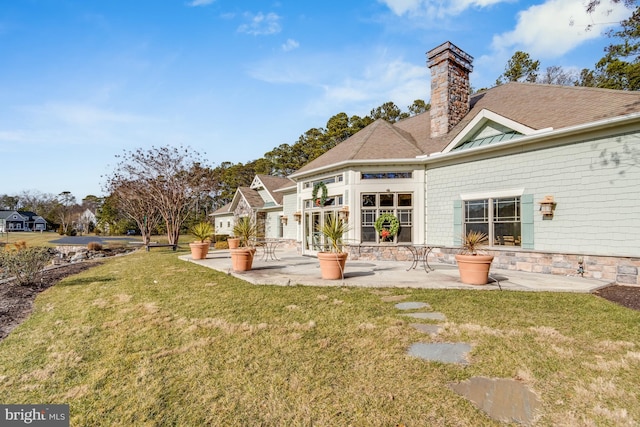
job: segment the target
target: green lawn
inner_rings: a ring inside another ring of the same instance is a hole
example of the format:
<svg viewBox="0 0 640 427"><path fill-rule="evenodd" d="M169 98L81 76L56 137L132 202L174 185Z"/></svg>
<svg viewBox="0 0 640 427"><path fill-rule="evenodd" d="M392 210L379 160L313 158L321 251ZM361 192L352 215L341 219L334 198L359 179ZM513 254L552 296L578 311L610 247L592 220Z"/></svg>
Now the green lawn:
<svg viewBox="0 0 640 427"><path fill-rule="evenodd" d="M158 249L109 259L104 264L67 279L38 296L33 315L0 344L0 403L70 403L72 426L156 425L371 426L443 426L499 425L448 388L448 384L476 376L516 378L529 385L544 402L539 426L636 425L640 422L639 388L640 356L640 314L591 295L576 294L397 289L381 289L256 286L180 259L170 250ZM397 294L409 295L406 301L424 301L448 317L442 333L434 339L409 327L412 321L380 297ZM469 366L427 362L406 356L407 347L419 341L467 342L473 345Z"/></svg>

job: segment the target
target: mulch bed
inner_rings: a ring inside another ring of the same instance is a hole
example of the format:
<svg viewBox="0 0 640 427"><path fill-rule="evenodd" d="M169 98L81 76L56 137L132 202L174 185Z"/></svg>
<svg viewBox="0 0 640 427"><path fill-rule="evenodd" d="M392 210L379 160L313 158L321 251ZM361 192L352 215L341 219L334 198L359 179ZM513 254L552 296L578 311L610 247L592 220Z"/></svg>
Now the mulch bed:
<svg viewBox="0 0 640 427"><path fill-rule="evenodd" d="M99 264L99 262L81 262L66 265L49 270L43 274L39 283L33 285L23 286L16 285L13 281L0 284L0 340L4 339L12 330L31 314L34 300L39 293L56 284L64 278L81 272ZM640 287L617 285L612 285L594 292L598 296L628 308L640 311Z"/></svg>

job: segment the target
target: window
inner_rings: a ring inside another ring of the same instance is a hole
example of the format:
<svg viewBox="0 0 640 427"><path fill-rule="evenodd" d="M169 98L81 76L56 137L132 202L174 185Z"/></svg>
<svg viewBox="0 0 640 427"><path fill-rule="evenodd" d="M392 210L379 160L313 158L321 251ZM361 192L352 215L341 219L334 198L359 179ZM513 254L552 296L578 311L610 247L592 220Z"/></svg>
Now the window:
<svg viewBox="0 0 640 427"><path fill-rule="evenodd" d="M343 203L343 195L337 195L335 196L329 196L326 198L324 206L319 206L310 199L305 200L304 203L305 209L319 208L324 207L341 206Z"/></svg>
<svg viewBox="0 0 640 427"><path fill-rule="evenodd" d="M400 226L398 233L394 238L394 243L408 242L412 242L412 220L413 216L412 197L412 193L370 193L361 195L361 241L379 243L380 239L374 227L376 221L379 216L383 214L392 214L398 219Z"/></svg>
<svg viewBox="0 0 640 427"><path fill-rule="evenodd" d="M317 184L321 182L325 184L329 184L341 182L343 181L343 175L341 174L337 175L326 178L321 180L310 182L304 182L303 184L303 188L312 188Z"/></svg>
<svg viewBox="0 0 640 427"><path fill-rule="evenodd" d="M494 198L475 200L468 200L464 201L464 233L471 231L478 231L487 234L492 246L521 246L522 237L521 228L521 202L520 197L510 197L508 198Z"/></svg>
<svg viewBox="0 0 640 427"><path fill-rule="evenodd" d="M366 172L368 173L363 172L361 175L361 179L389 179L412 178L412 172Z"/></svg>

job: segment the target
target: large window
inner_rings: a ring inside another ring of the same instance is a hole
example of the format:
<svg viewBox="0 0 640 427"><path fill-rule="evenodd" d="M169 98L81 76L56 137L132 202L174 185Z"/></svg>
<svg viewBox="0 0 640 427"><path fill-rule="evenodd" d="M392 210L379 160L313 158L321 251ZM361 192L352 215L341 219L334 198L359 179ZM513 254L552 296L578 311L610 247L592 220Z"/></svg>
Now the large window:
<svg viewBox="0 0 640 427"><path fill-rule="evenodd" d="M392 214L398 219L400 226L397 235L393 237L393 242L412 242L413 212L413 198L411 193L369 193L361 195L361 242L374 242L379 243L380 239L374 227L376 221L381 214Z"/></svg>
<svg viewBox="0 0 640 427"><path fill-rule="evenodd" d="M495 198L475 200L468 200L464 202L464 230L465 234L472 230L486 233L489 237L489 242L494 246L521 246L521 204L520 197L510 197L508 198Z"/></svg>

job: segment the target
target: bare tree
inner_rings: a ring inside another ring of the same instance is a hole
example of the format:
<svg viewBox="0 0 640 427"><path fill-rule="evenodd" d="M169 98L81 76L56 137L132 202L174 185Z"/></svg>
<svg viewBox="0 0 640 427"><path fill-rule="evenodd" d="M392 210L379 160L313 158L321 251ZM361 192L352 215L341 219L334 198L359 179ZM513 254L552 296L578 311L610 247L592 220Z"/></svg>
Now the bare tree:
<svg viewBox="0 0 640 427"><path fill-rule="evenodd" d="M56 210L57 214L56 216L60 223L62 234L68 234L70 230L69 229L73 221L74 208L76 205L76 201L75 197L68 191L64 191L57 196L58 205Z"/></svg>
<svg viewBox="0 0 640 427"><path fill-rule="evenodd" d="M180 229L202 192L209 190L210 168L201 166L200 154L188 148L167 146L146 150L140 149L117 156L120 160L112 176L108 178L107 188L113 191L119 190L119 205L131 211L128 216L136 215L139 221L140 212L134 213L134 207L147 211L147 222L157 212L162 218L165 224L169 244L177 244L180 233Z"/></svg>
<svg viewBox="0 0 640 427"><path fill-rule="evenodd" d="M114 197L119 210L123 212L136 223L141 232L144 244L149 244L152 231L156 229L162 218L155 202L151 197L147 197L148 195L146 191L148 187L147 183L143 181L126 181L122 180L109 190Z"/></svg>
<svg viewBox="0 0 640 427"><path fill-rule="evenodd" d="M577 73L563 69L561 66L548 66L539 81L544 84L548 84L569 86L573 86L578 78Z"/></svg>

